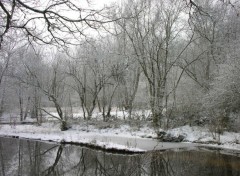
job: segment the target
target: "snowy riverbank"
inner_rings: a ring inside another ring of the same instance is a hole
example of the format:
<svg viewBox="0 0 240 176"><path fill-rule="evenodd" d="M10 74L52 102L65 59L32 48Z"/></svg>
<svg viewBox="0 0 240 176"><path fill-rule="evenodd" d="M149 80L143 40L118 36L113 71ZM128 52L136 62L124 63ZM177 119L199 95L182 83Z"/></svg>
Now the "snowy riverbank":
<svg viewBox="0 0 240 176"><path fill-rule="evenodd" d="M182 143L171 143L161 142L157 139L157 136L154 130L146 125L139 128L134 128L126 124L117 127L105 126L100 128L95 125L91 124L72 125L72 128L66 131L60 131L58 125L53 122L45 122L41 126L33 125L15 125L15 126L6 124L4 125L0 125L0 136L17 137L23 138L40 140L47 141L52 141L60 143L77 143L104 149L124 151L137 152L142 152L154 150L161 150L177 148L192 147L200 145L240 151L240 133L236 133L224 132L220 137L220 144L214 144L214 140L211 133L205 128L199 127L195 127L185 126L173 129L166 131L169 135L176 136L183 135L184 139Z"/></svg>

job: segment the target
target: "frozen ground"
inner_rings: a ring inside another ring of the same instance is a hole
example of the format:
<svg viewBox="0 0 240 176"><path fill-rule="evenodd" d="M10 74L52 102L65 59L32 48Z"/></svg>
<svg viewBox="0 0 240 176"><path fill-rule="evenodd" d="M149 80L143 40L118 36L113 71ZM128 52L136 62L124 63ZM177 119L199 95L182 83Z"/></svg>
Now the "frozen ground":
<svg viewBox="0 0 240 176"><path fill-rule="evenodd" d="M83 121L78 123L74 123L70 129L66 131L60 131L59 126L57 122L44 122L41 126L33 125L0 125L0 136L17 136L22 138L35 139L49 141L88 144L88 145L95 146L107 149L113 149L131 151L137 152L155 150L159 150L189 147L192 147L200 145L204 145L228 149L236 150L240 151L240 133L235 133L225 132L220 137L220 144L214 144L215 141L212 135L206 128L185 126L166 131L171 135L176 136L183 135L185 138L183 143L173 143L159 142L156 138L157 136L154 130L146 124L144 125L133 125L125 123L116 123L110 124L99 121L93 121L87 122Z"/></svg>

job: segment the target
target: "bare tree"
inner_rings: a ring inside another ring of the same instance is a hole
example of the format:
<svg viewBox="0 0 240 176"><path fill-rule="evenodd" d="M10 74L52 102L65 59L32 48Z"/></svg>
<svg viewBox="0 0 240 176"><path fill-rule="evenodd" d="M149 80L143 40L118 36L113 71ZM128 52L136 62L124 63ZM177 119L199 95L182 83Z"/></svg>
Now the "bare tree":
<svg viewBox="0 0 240 176"><path fill-rule="evenodd" d="M20 111L20 117L21 121L26 119L30 115L31 118L36 118L38 123L40 123L39 115L40 113L39 111L41 99L40 97L42 96L40 92L39 88L32 86L31 84L35 85L37 81L36 80L32 75L27 72L28 68L32 73L33 74L40 76L43 66L42 60L39 56L40 52L36 53L32 48L23 47L21 51L20 49L15 55L16 59L13 62L13 69L12 69L10 74L9 75L17 79L13 81L13 86L16 90L18 96Z"/></svg>
<svg viewBox="0 0 240 176"><path fill-rule="evenodd" d="M192 36L179 51L179 53L174 52L174 42L178 42L181 33L183 32L184 26L179 22L181 14L185 7L181 2L172 0L170 4L164 1L157 3L153 1L142 0L137 3L137 5L131 2L128 3L125 8L125 13L130 13L130 16L137 16L128 20L121 20L117 22L125 31L134 49L134 53L137 57L137 60L147 80L149 88L149 100L153 118L153 122L155 126L159 126L162 118L162 111L164 107L164 98L167 94L166 89L167 81L170 71L174 68L184 52L191 42Z"/></svg>
<svg viewBox="0 0 240 176"><path fill-rule="evenodd" d="M44 109L40 109L42 110L46 113L57 119L61 122L61 130L67 130L68 128L66 120L67 120L65 115L63 111L61 102L63 102L65 97L64 94L64 92L66 88L65 78L66 76L64 72L62 72L60 65L61 65L60 60L58 57L56 63L53 64L51 69L50 70L50 75L51 73L50 79L47 84L40 84L39 80L37 83L37 87L41 89L46 96L48 97L49 101L53 102L55 108L57 112L58 116L55 116L49 113Z"/></svg>
<svg viewBox="0 0 240 176"><path fill-rule="evenodd" d="M114 55L118 55L121 59L119 59L122 64L125 64L124 70L122 75L122 79L118 93L119 95L120 102L120 107L123 108L128 111L128 117L131 119L133 109L134 105L134 100L135 100L139 85L140 77L140 76L142 72L141 67L137 61L136 56L132 54L134 51L130 41L129 42L128 37L124 29L120 28L118 27L120 26L115 25L115 37L117 50Z"/></svg>
<svg viewBox="0 0 240 176"><path fill-rule="evenodd" d="M116 105L116 101L114 104L114 96L115 96L117 91L120 86L120 85L124 84L125 80L125 75L126 71L125 71L128 66L128 65L115 60L116 61L112 61L112 63L108 64L108 68L107 72L109 79L105 80L102 90L102 112L104 121L107 121L111 116L111 112L113 105Z"/></svg>
<svg viewBox="0 0 240 176"><path fill-rule="evenodd" d="M21 49L21 47L16 45L18 44L16 42L11 40L3 47L0 53L0 87L2 91L1 96L0 110L0 114L2 114L4 111L5 102L6 96L5 97L6 91L6 87L9 81L8 82L8 78L9 70L11 70L12 64L12 59L13 61L16 57L16 55Z"/></svg>
<svg viewBox="0 0 240 176"><path fill-rule="evenodd" d="M99 55L95 49L95 45L93 44L85 43L85 45L83 45L81 49L79 49L77 54L76 59L69 61L67 73L73 80L73 84L71 85L70 85L77 93L79 97L81 105L84 115L84 119L89 118L87 119L91 119L92 115L93 112L97 104L98 98L98 96L103 86L104 79L101 70L101 61L98 59ZM86 114L87 112L87 116L86 118Z"/></svg>
<svg viewBox="0 0 240 176"><path fill-rule="evenodd" d="M32 99L32 116L36 117L39 123L41 122L41 118L39 119L39 115L41 117L41 112L39 111L43 111L47 114L61 122L61 130L67 130L67 125L66 118L62 109L62 103L64 102L65 94L64 94L66 86L65 79L65 73L63 70L64 65L62 61L64 57L59 54L55 54L49 64L44 63L43 58L40 51L30 53L31 57L37 60L31 60L31 58L26 59L21 62L22 68L18 68L18 72L13 73L12 77L17 78L18 83L30 86L32 89L31 97ZM41 100L40 96L41 96L40 92L46 96L50 102L52 102L57 112L58 116L53 115L45 109L41 107ZM26 110L27 108L29 102L26 102ZM25 54L25 58L27 58L26 56ZM22 74L18 73L22 72ZM23 106L22 109L23 112Z"/></svg>

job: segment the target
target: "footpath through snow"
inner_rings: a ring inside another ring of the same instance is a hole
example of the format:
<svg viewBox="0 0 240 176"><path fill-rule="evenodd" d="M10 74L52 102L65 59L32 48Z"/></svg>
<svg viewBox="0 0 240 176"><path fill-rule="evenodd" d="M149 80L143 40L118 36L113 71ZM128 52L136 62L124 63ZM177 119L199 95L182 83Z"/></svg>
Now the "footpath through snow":
<svg viewBox="0 0 240 176"><path fill-rule="evenodd" d="M83 144L94 147L105 149L134 152L142 152L154 150L160 150L173 149L194 147L203 145L206 146L240 151L240 133L236 133L224 132L220 137L220 145L214 144L214 140L211 133L205 128L185 126L173 129L166 131L169 135L175 136L184 135L184 140L180 143L165 142L161 142L157 139L157 136L154 130L146 126L138 129L134 129L128 125L121 125L120 127L116 128L109 127L109 128L100 129L93 125L84 126L80 125L73 125L72 128L66 131L60 131L58 126L54 123L48 122L41 125L42 126L30 125L17 125L13 126L5 124L6 125L0 125L0 136L17 137L23 138L40 140L47 141L52 141L60 143L70 143Z"/></svg>

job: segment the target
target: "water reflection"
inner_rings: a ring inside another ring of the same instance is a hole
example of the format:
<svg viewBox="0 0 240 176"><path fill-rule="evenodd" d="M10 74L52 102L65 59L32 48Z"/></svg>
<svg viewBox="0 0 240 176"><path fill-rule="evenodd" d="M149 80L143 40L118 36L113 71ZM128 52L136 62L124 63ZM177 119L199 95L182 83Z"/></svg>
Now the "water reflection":
<svg viewBox="0 0 240 176"><path fill-rule="evenodd" d="M56 145L34 141L30 141L4 138L0 138L0 175L5 176L43 176L57 176L61 175L68 176L136 176L143 176L147 175L156 176L173 176L177 175L181 176L196 175L204 176L208 175L227 176L240 176L240 158L232 156L220 154L219 152L193 151L171 152L166 152L162 153L158 152L153 152L140 155L124 155L112 154L104 152L76 146L70 146Z"/></svg>

